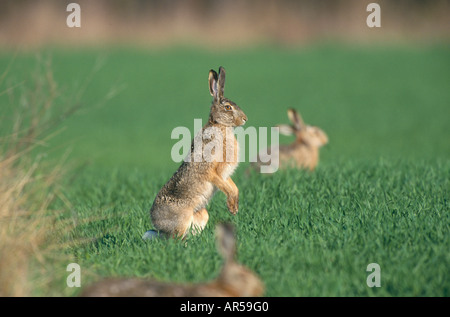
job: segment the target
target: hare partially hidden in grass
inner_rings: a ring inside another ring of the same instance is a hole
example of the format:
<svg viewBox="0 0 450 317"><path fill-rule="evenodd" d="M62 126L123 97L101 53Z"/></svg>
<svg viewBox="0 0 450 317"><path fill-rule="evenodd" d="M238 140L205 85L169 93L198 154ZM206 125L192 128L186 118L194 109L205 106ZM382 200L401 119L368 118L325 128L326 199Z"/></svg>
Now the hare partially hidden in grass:
<svg viewBox="0 0 450 317"><path fill-rule="evenodd" d="M209 216L205 207L218 188L227 196L227 208L234 216L238 211L239 192L237 187L230 177L238 165L238 143L233 131L233 127L244 125L248 118L241 109L232 101L224 97L225 69L220 66L218 75L213 69L209 73L209 90L213 98L208 122L194 139L191 145L191 152L168 182L162 188L156 197L150 211L151 220L157 231L147 231L143 238L150 239L160 234L167 237L185 237L191 228L194 234L201 232L208 222ZM203 150L199 158L195 148L196 138L201 138L200 143ZM202 155L206 149L213 149L209 158Z"/></svg>
<svg viewBox="0 0 450 317"><path fill-rule="evenodd" d="M264 287L263 283L257 275L247 268L235 262L235 244L234 227L229 224L221 224L216 227L217 246L224 259L224 265L220 274L215 280L200 284L193 284L179 285L135 278L113 278L104 280L96 283L86 288L81 294L81 296L92 297L125 297L123 296L142 297L214 297L218 296L231 297L249 297L262 296L264 292Z"/></svg>
<svg viewBox="0 0 450 317"><path fill-rule="evenodd" d="M278 167L280 169L288 168L289 167L294 168L314 170L319 161L319 149L328 143L328 137L325 132L318 127L314 126L306 125L303 121L300 115L296 110L291 108L292 109L288 109L288 116L293 125L281 124L277 126L281 134L288 135L295 135L296 139L294 142L288 145L281 145L278 147L272 147L267 149L267 153L276 158L273 151L278 151ZM254 167L259 167L266 164L267 160L266 154L262 152L258 154L257 161L254 165ZM272 162L272 166L277 165Z"/></svg>

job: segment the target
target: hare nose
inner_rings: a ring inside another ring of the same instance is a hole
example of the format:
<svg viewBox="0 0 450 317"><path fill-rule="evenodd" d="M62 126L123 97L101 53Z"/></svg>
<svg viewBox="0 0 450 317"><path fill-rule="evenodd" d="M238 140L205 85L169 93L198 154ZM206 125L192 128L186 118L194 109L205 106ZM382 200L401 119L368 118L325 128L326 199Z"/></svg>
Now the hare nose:
<svg viewBox="0 0 450 317"><path fill-rule="evenodd" d="M247 116L244 116L242 119L244 123L248 120Z"/></svg>

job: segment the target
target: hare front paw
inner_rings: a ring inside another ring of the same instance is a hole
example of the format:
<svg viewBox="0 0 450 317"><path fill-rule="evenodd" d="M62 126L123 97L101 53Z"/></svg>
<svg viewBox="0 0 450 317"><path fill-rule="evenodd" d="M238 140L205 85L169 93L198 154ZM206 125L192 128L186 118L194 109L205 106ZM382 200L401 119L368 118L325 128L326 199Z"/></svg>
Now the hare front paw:
<svg viewBox="0 0 450 317"><path fill-rule="evenodd" d="M229 211L234 215L238 212L239 199L238 197L234 199L232 198L231 198L227 200L227 206Z"/></svg>

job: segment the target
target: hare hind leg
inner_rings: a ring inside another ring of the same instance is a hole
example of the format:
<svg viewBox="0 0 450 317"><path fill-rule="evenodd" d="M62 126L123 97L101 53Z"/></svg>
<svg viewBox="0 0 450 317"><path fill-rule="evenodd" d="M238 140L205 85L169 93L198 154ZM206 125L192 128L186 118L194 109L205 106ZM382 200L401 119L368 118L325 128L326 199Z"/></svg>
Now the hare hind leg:
<svg viewBox="0 0 450 317"><path fill-rule="evenodd" d="M194 235L199 234L205 227L209 219L209 215L206 209L203 208L195 212L191 209L187 210L183 215L183 217L178 217L177 221L177 225L174 231L174 236L182 237L183 239L190 233Z"/></svg>
<svg viewBox="0 0 450 317"><path fill-rule="evenodd" d="M209 219L209 215L206 209L204 208L203 208L193 213L193 216L191 226L192 232L195 236L195 234L199 234L205 227Z"/></svg>
<svg viewBox="0 0 450 317"><path fill-rule="evenodd" d="M159 209L153 209L151 215L153 224L158 231L169 237L180 237L184 238L191 230L193 235L199 233L203 230L207 223L209 218L208 212L203 208L195 212L193 208L188 208L174 211L172 208L161 208Z"/></svg>
<svg viewBox="0 0 450 317"><path fill-rule="evenodd" d="M161 233L165 236L174 238L179 237L184 237L192 223L193 215L193 209L191 208L180 209L169 206L157 206L156 208L152 208L151 213L151 219L154 226L157 231Z"/></svg>

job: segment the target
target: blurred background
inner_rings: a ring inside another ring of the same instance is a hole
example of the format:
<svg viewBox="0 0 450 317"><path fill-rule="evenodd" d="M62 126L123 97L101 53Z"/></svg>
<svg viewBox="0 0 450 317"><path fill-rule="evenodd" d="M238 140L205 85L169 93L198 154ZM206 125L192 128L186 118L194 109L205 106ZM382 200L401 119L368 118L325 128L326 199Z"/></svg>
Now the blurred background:
<svg viewBox="0 0 450 317"><path fill-rule="evenodd" d="M152 171L174 170L178 164L170 159L170 149L176 141L170 139L172 128L183 125L193 131L193 118L208 118L210 98L206 83L209 69L224 66L227 70L226 95L245 110L251 126L269 126L287 122L286 108L294 107L302 114L306 123L320 126L331 137L321 159L325 164L338 158L375 159L383 156L432 158L450 153L450 146L443 135L448 136L448 102L450 23L450 0L427 1L423 0L379 1L381 27L369 28L367 22L369 1L343 0L294 1L290 0L182 0L79 1L81 27L68 28L66 21L71 12L65 11L70 1L48 0L3 0L0 4L0 65L5 72L3 86L4 103L16 107L25 86L46 77L42 75L51 71L54 91L40 92L54 97L56 105L78 104L81 111L65 123L66 130L55 138L57 157L69 147L75 161L86 161L95 166L144 167ZM291 142L291 138L281 136L280 143ZM427 132L420 130L419 126L427 126Z"/></svg>
<svg viewBox="0 0 450 317"><path fill-rule="evenodd" d="M262 43L274 43L282 45L297 45L316 41L320 39L369 42L376 40L395 42L415 40L436 41L443 38L448 39L450 30L450 1L440 0L384 0L376 1L381 7L382 28L369 29L366 25L366 19L369 14L365 9L371 1L345 0L155 0L102 0L90 1L84 0L74 1L47 0L2 0L0 4L0 46L5 47L33 47L45 45L60 44L75 46L93 44L136 44L148 46L174 44L204 45L212 47L247 46ZM81 8L81 28L67 28L66 23L66 6L72 2L78 3Z"/></svg>

